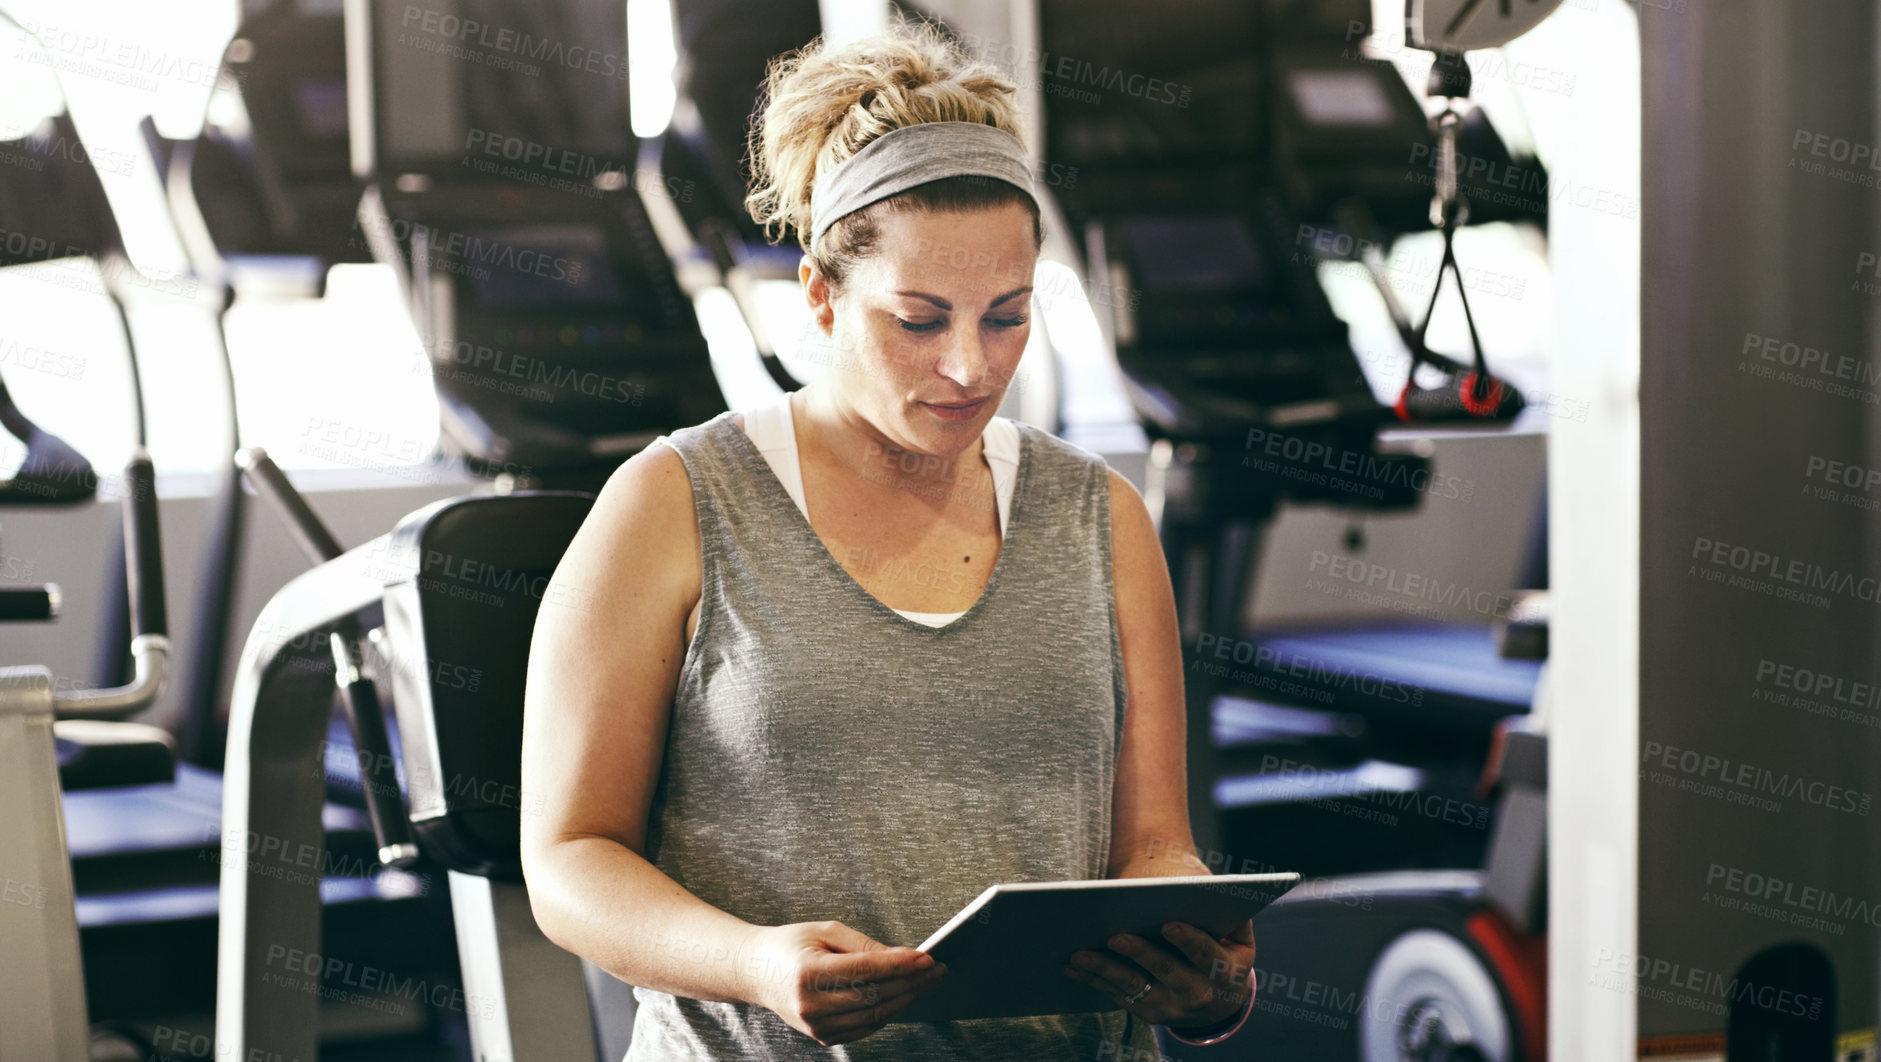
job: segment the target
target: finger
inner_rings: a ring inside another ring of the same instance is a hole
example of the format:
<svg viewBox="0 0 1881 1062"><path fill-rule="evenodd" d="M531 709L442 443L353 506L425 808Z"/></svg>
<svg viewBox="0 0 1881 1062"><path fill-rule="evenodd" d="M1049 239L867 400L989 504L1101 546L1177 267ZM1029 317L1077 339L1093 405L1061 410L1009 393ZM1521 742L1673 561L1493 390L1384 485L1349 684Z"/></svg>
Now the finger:
<svg viewBox="0 0 1881 1062"><path fill-rule="evenodd" d="M1094 952L1082 951L1074 954L1068 968L1074 977L1080 972L1091 979L1096 985L1107 988L1120 998L1136 994L1147 984L1154 984L1156 980L1151 974L1123 959Z"/></svg>
<svg viewBox="0 0 1881 1062"><path fill-rule="evenodd" d="M854 982L875 981L914 974L936 965L932 957L915 949L900 947L851 953L825 953L811 960L819 974Z"/></svg>
<svg viewBox="0 0 1881 1062"><path fill-rule="evenodd" d="M1215 938L1187 923L1173 922L1163 926L1163 935L1168 942L1179 950L1193 964L1206 973L1220 970L1229 965L1230 957L1228 953Z"/></svg>
<svg viewBox="0 0 1881 1062"><path fill-rule="evenodd" d="M886 1023L915 1001L922 994L918 991L908 991L886 999L873 1006L830 1016L816 1021L817 1037L822 1042L833 1044L861 1038Z"/></svg>
<svg viewBox="0 0 1881 1062"><path fill-rule="evenodd" d="M812 1020L819 1033L838 1033L879 1024L879 1016L893 1013L918 996L916 992L907 992L890 998L886 998L866 1007L855 1008L834 1012L805 1014L806 1019Z"/></svg>
<svg viewBox="0 0 1881 1062"><path fill-rule="evenodd" d="M1229 940L1252 947L1255 942L1252 926L1252 918L1237 926L1229 935Z"/></svg>
<svg viewBox="0 0 1881 1062"><path fill-rule="evenodd" d="M914 974L858 985L850 990L860 1000L872 1005L884 1000L894 998L911 991L923 990L940 981L946 967L938 965Z"/></svg>
<svg viewBox="0 0 1881 1062"><path fill-rule="evenodd" d="M803 1013L820 1018L872 1007L883 1001L884 993L879 989L883 982L818 979L813 987L819 996L806 1004Z"/></svg>
<svg viewBox="0 0 1881 1062"><path fill-rule="evenodd" d="M1067 964L1063 969L1064 974L1074 980L1089 986L1111 1000L1116 1006L1130 1010L1134 1005L1127 1001L1127 994L1118 988L1107 978L1085 969ZM1140 981L1131 990L1131 994L1143 987Z"/></svg>
<svg viewBox="0 0 1881 1062"><path fill-rule="evenodd" d="M1174 988L1192 987L1206 981L1206 965L1199 970L1187 964L1170 951L1133 934L1120 934L1111 938L1110 945L1114 951L1126 957L1147 971L1156 979Z"/></svg>
<svg viewBox="0 0 1881 1062"><path fill-rule="evenodd" d="M945 973L945 967L938 965L913 975L878 981L855 982L847 981L818 986L831 1000L819 1006L820 1014L834 1014L857 1010L866 1010L910 992L918 993L925 991L939 981Z"/></svg>
<svg viewBox="0 0 1881 1062"><path fill-rule="evenodd" d="M1167 1017L1168 990L1157 986L1138 970L1125 975L1129 979L1127 983L1119 984L1115 970L1122 969L1121 964L1111 964L1115 968L1108 974L1100 974L1070 966L1064 968L1068 976L1087 985L1110 1000L1112 1006L1126 1011L1146 1021L1158 1022ZM1143 992L1147 984L1149 992Z"/></svg>
<svg viewBox="0 0 1881 1062"><path fill-rule="evenodd" d="M890 950L888 946L842 922L832 921L820 927L818 937L834 951L842 953L855 953Z"/></svg>

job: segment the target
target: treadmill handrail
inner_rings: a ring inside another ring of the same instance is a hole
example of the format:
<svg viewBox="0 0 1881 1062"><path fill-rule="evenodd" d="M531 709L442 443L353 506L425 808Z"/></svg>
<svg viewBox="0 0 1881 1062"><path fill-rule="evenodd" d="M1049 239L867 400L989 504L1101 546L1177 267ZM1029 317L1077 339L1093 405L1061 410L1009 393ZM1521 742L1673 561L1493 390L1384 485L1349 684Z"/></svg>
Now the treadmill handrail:
<svg viewBox="0 0 1881 1062"><path fill-rule="evenodd" d="M167 663L170 650L170 641L165 635L145 634L133 639L131 647L135 667L133 681L123 686L62 692L55 695L54 710L56 718L105 720L122 719L146 709L160 694L167 678Z"/></svg>

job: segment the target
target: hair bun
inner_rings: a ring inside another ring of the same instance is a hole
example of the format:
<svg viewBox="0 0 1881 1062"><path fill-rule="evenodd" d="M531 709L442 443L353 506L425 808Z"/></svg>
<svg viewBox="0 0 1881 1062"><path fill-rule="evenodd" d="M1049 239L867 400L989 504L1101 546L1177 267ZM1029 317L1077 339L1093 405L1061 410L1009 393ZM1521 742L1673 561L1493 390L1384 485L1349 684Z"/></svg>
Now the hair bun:
<svg viewBox="0 0 1881 1062"><path fill-rule="evenodd" d="M766 103L761 121L753 128L750 147L755 186L745 200L749 212L774 240L792 228L807 251L811 225L810 208L815 179L889 131L926 122L961 121L988 124L1023 138L1014 83L992 64L971 57L930 24L902 21L883 34L831 49L820 40L772 63L765 85Z"/></svg>

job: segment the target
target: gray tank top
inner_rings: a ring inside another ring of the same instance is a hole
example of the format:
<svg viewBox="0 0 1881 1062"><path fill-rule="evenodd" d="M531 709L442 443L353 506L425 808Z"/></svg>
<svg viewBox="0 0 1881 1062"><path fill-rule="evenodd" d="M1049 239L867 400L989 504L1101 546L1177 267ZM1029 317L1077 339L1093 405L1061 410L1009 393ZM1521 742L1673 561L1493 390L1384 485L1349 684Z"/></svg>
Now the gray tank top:
<svg viewBox="0 0 1881 1062"><path fill-rule="evenodd" d="M1102 878L1110 855L1111 803L1127 695L1112 592L1108 469L1100 457L1021 423L1021 455L1008 526L989 582L967 614L938 629L901 616L867 592L836 562L744 431L726 414L663 438L682 458L690 476L702 545L703 582L699 621L679 674L662 769L650 812L648 854L656 865L699 898L759 926L836 919L888 945L917 946L990 884ZM865 1039L828 1049L760 1006L691 1000L636 987L638 1005L628 1062L767 1059L1032 1062L1160 1058L1148 1028L1137 1021L1125 1046L1125 1012L889 1025Z"/></svg>

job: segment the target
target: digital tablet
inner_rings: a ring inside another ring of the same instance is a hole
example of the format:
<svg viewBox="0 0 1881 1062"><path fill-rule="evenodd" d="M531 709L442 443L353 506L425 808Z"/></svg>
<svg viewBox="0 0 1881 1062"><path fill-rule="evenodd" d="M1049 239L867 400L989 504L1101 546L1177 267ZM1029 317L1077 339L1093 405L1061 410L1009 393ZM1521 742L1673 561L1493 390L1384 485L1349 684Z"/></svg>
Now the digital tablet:
<svg viewBox="0 0 1881 1062"><path fill-rule="evenodd" d="M891 1023L1045 1015L1115 1010L1119 1005L1095 989L1062 973L1072 953L1085 949L1122 958L1106 942L1117 933L1132 933L1161 946L1174 948L1162 935L1161 926L1172 921L1189 923L1220 939L1262 910L1301 880L1296 872L1001 884L988 888L918 947L949 967L941 982L903 1010Z"/></svg>

